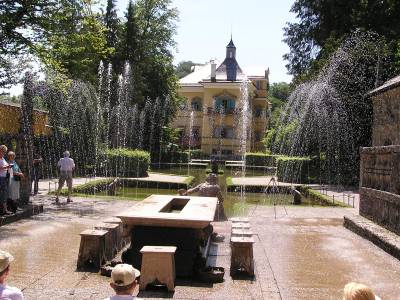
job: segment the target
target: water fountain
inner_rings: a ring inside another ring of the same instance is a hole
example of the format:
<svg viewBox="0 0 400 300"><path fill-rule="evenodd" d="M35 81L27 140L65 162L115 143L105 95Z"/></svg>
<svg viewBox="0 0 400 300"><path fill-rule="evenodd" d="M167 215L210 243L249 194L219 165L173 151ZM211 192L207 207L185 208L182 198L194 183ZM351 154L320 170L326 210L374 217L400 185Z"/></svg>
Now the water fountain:
<svg viewBox="0 0 400 300"><path fill-rule="evenodd" d="M275 141L271 148L272 152L292 156L315 156L319 171L318 175L320 182L340 184L356 182L359 157L357 150L359 146L369 144L370 132L369 116L371 115L371 104L363 98L365 93L376 84L375 68L370 67L377 64L382 51L380 43L373 35L357 32L344 42L333 55L326 65L314 79L299 85L291 94L281 115L280 126L276 132ZM287 168L283 177L294 182L300 182L302 165L298 165L298 169Z"/></svg>
<svg viewBox="0 0 400 300"><path fill-rule="evenodd" d="M239 106L241 113L241 118L239 122L240 133L239 138L240 136L240 148L242 164L241 171L241 176L245 178L246 172L245 155L248 147L249 135L249 122L251 119L251 110L249 100L249 93L248 88L249 84L249 80L245 77L242 81L240 88L240 95ZM241 188L241 196L242 200L244 199L246 186L244 184Z"/></svg>

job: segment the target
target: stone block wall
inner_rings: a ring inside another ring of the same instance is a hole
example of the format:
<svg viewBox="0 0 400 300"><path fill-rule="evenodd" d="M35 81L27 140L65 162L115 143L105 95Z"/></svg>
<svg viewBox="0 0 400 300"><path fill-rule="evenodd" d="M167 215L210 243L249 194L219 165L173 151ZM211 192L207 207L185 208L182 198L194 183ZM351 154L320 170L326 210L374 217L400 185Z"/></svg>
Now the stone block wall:
<svg viewBox="0 0 400 300"><path fill-rule="evenodd" d="M373 146L400 145L400 87L396 87L372 97L373 105Z"/></svg>
<svg viewBox="0 0 400 300"><path fill-rule="evenodd" d="M365 187L388 192L396 194L400 194L400 145L395 146L367 147L361 149L360 178L360 187Z"/></svg>
<svg viewBox="0 0 400 300"><path fill-rule="evenodd" d="M400 195L395 194L383 191L373 189L369 188L360 188L360 205L359 212L362 216L367 218L388 229L400 235Z"/></svg>
<svg viewBox="0 0 400 300"><path fill-rule="evenodd" d="M360 207L359 214L400 235L400 145L394 146L368 147L361 149L360 180Z"/></svg>

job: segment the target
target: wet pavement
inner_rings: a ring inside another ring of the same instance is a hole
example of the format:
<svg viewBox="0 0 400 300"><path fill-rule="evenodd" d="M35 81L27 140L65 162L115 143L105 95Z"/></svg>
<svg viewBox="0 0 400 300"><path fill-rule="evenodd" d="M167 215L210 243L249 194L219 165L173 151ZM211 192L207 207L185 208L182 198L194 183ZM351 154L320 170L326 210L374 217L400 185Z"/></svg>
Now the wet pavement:
<svg viewBox="0 0 400 300"><path fill-rule="evenodd" d="M230 222L217 223L214 230L227 236L223 243L213 245L209 262L225 268L225 282L219 284L209 285L191 281L178 280L175 293L153 292L140 293L140 297L152 299L171 297L175 299L341 299L343 286L350 281L359 281L371 286L384 299L399 299L400 283L400 262L379 248L343 227L343 215L353 213L355 209L336 207L299 207L289 206L276 208L276 220L274 207L259 206L249 210L251 219L252 231L256 233L254 249L256 272L255 280L232 280L229 275L229 265L230 255L229 242ZM80 241L79 232L92 227L103 219L135 204L129 201L104 201L93 199L75 199L73 204L56 206L45 197L34 201L42 201L45 206L45 212L39 216L0 227L0 248L11 252L16 257L11 269L10 284L22 288L26 299L103 299L113 293L108 284L109 279L96 274L76 271L76 262Z"/></svg>

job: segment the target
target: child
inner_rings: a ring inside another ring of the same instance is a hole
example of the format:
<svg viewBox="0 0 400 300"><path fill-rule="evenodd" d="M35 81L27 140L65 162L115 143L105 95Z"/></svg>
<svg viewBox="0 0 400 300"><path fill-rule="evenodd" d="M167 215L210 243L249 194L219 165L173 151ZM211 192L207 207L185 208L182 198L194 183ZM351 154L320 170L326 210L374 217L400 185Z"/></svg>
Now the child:
<svg viewBox="0 0 400 300"><path fill-rule="evenodd" d="M0 299L20 300L24 299L23 295L20 289L6 285L6 278L8 277L10 270L10 264L14 259L12 255L5 251L0 250Z"/></svg>
<svg viewBox="0 0 400 300"><path fill-rule="evenodd" d="M133 296L137 283L136 278L140 275L140 271L134 269L131 265L127 264L117 264L114 268L111 274L111 281L110 285L115 291L116 295L104 300L140 300Z"/></svg>

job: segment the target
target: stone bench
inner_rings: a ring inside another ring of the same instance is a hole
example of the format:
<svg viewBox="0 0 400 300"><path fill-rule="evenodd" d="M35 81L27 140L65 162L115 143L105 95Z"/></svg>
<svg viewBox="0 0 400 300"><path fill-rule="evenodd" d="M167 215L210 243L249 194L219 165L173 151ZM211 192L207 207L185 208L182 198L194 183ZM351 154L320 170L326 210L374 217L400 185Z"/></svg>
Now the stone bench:
<svg viewBox="0 0 400 300"><path fill-rule="evenodd" d="M251 227L249 223L237 222L239 223L232 223L232 230L237 229L250 229Z"/></svg>
<svg viewBox="0 0 400 300"><path fill-rule="evenodd" d="M120 248L121 239L119 229L120 225L119 224L111 223L103 223L95 226L95 229L104 230L109 232L105 235L105 254L108 260L111 260L116 255Z"/></svg>
<svg viewBox="0 0 400 300"><path fill-rule="evenodd" d="M231 239L231 258L230 275L233 276L235 275L237 271L241 271L246 272L250 276L254 276L254 268L253 247L254 239L251 237L240 237L232 236Z"/></svg>
<svg viewBox="0 0 400 300"><path fill-rule="evenodd" d="M81 239L80 246L77 263L77 270L82 269L90 267L94 268L97 272L99 270L101 265L105 262L105 238L109 231L102 230L90 229L84 231L80 233Z"/></svg>
<svg viewBox="0 0 400 300"><path fill-rule="evenodd" d="M145 290L148 284L154 283L166 285L168 291L174 291L175 273L175 262L174 255L177 248L173 246L144 246L140 251L142 254L141 275L140 278L140 290Z"/></svg>
<svg viewBox="0 0 400 300"><path fill-rule="evenodd" d="M251 230L247 229L232 229L231 236L238 236L251 237L253 236L253 232Z"/></svg>
<svg viewBox="0 0 400 300"><path fill-rule="evenodd" d="M123 234L123 228L121 219L120 219L116 217L110 217L103 220L104 224L105 223L119 224L118 233L118 239L119 241L118 250L120 250L126 246L129 243L130 239L128 235L128 237L124 237Z"/></svg>

